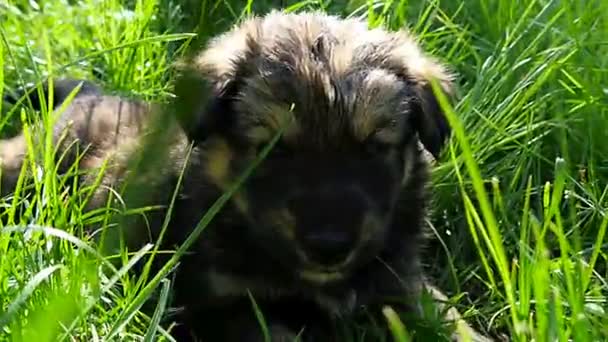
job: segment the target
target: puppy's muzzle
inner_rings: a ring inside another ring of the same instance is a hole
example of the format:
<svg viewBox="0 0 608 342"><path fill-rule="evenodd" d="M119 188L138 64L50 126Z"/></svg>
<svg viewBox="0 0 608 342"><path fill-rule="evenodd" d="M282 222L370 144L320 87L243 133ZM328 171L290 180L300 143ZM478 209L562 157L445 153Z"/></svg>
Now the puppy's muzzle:
<svg viewBox="0 0 608 342"><path fill-rule="evenodd" d="M321 231L308 233L303 236L302 243L310 259L315 263L322 265L337 265L343 263L355 246L356 240L354 234L349 234L346 232L338 230L330 226Z"/></svg>
<svg viewBox="0 0 608 342"><path fill-rule="evenodd" d="M346 187L325 187L299 193L288 201L288 205L296 220L296 236L309 262L324 267L338 266L345 263L352 252L356 247L360 236L363 216L368 207L363 193L352 188Z"/></svg>

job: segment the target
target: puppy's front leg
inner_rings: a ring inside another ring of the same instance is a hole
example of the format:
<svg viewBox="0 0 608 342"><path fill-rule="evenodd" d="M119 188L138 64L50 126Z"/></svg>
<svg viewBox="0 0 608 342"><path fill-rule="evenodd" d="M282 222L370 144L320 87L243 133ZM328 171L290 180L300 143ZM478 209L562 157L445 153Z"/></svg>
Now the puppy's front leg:
<svg viewBox="0 0 608 342"><path fill-rule="evenodd" d="M450 306L446 307L448 300L447 296L435 286L426 281L424 284L424 288L432 297L437 304L440 312L446 312L444 317L448 322L453 322L456 326L451 338L454 341L463 341L484 342L494 341L488 337L484 336L478 332L467 323L456 308Z"/></svg>

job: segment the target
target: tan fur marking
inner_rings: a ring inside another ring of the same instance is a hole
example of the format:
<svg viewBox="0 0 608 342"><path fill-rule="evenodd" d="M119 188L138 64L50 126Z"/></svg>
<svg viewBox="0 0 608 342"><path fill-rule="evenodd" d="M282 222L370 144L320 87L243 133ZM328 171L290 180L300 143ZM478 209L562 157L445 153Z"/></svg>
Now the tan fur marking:
<svg viewBox="0 0 608 342"><path fill-rule="evenodd" d="M249 140L255 144L257 143L261 143L269 141L272 139L272 132L265 126L254 126L247 129L246 130L245 135Z"/></svg>
<svg viewBox="0 0 608 342"><path fill-rule="evenodd" d="M284 127L282 138L286 141L295 141L300 133L301 129L292 112L288 107L275 104L268 104L263 110L265 114L262 122L252 125L246 121L241 123L246 136L250 139L253 144L262 144L267 143ZM283 126L287 124L287 128Z"/></svg>
<svg viewBox="0 0 608 342"><path fill-rule="evenodd" d="M233 153L228 144L225 140L219 138L209 139L208 145L205 147L203 171L210 181L224 191L228 189L228 187L232 185L233 176L230 171L231 160L234 158ZM231 200L242 213L248 212L249 206L245 196L240 191L232 195Z"/></svg>
<svg viewBox="0 0 608 342"><path fill-rule="evenodd" d="M399 123L394 119L395 103L402 95L399 93L403 90L398 82L397 77L383 70L378 69L370 72L363 82L362 87L359 91L360 96L356 99L355 111L352 115L352 121L353 131L355 135L359 140L363 141L376 133L381 132L384 139L391 139L386 142L397 142L399 138Z"/></svg>
<svg viewBox="0 0 608 342"><path fill-rule="evenodd" d="M322 284L333 281L338 280L343 278L345 276L340 272L327 272L312 270L302 270L300 273L300 277L304 279L315 283Z"/></svg>
<svg viewBox="0 0 608 342"><path fill-rule="evenodd" d="M210 289L214 296L223 297L239 296L246 295L248 290L252 292L255 297L260 296L264 298L278 298L289 295L294 295L294 291L288 291L284 289L268 287L262 282L257 282L246 278L210 270L206 275L210 288Z"/></svg>
<svg viewBox="0 0 608 342"><path fill-rule="evenodd" d="M205 156L206 160L204 166L204 171L207 177L216 185L223 189L227 187L230 175L230 164L232 157L232 152L226 142L222 139L214 139L208 141L208 146L205 147L206 151Z"/></svg>
<svg viewBox="0 0 608 342"><path fill-rule="evenodd" d="M273 97L273 89L267 85L265 81L260 78L255 78L249 82L252 89L256 92L246 92L240 95L240 100L236 106L238 111L244 113L254 113L256 115L243 115L240 119L239 125L247 132L245 134L252 137L261 136L265 140L269 140L278 131L287 124L289 125L284 132L285 135L296 135L299 130L298 122L295 118L292 104L276 102L269 102L260 101L260 97L269 98Z"/></svg>
<svg viewBox="0 0 608 342"><path fill-rule="evenodd" d="M265 122L267 126L271 131L273 136L285 126L284 137L294 136L298 134L299 128L292 111L285 107L276 105L270 105L268 109L268 114ZM290 126L285 127L288 123Z"/></svg>

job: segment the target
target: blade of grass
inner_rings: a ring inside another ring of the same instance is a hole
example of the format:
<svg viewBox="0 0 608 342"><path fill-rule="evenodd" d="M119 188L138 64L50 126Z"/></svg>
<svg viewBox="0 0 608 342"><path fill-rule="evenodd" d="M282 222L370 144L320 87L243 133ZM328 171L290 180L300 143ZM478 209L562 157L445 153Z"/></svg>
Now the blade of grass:
<svg viewBox="0 0 608 342"><path fill-rule="evenodd" d="M516 303L508 269L509 268L500 232L498 228L498 224L496 220L489 204L488 196L485 190L480 171L474 159L462 124L453 111L445 95L437 83L433 78L431 85L434 93L451 126L460 145L467 169L471 176L472 182L488 232L491 239L491 243L488 247L492 247L492 256L497 266L502 279L506 297L509 305L514 308ZM519 326L520 320L513 308L510 310L512 322L515 326Z"/></svg>
<svg viewBox="0 0 608 342"><path fill-rule="evenodd" d="M166 278L161 281L161 290L158 304L156 309L154 313L148 329L144 338L144 342L151 342L155 341L155 335L159 327L159 324L167 304L169 293L171 281Z"/></svg>

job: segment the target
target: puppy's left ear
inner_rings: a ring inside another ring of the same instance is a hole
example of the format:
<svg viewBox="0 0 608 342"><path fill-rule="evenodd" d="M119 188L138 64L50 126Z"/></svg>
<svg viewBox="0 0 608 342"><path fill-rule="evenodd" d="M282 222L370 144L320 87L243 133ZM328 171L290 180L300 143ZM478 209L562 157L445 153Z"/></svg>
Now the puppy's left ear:
<svg viewBox="0 0 608 342"><path fill-rule="evenodd" d="M449 99L453 97L453 75L447 70L445 66L423 52L419 46L407 32L399 32L399 43L392 52L392 65L399 64L399 74L410 85L414 95L411 122L418 134L419 139L427 151L437 158L451 134L451 129L437 98L434 93L431 81L435 80L441 90Z"/></svg>
<svg viewBox="0 0 608 342"><path fill-rule="evenodd" d="M259 46L258 41L261 34L259 17L252 17L227 32L212 39L200 50L189 56L183 58L173 64L177 77L175 84L176 96L174 103L174 107L177 117L189 140L199 143L205 140L209 135L226 133L233 128L235 119L234 104L245 79L256 67L255 60L259 53Z"/></svg>

